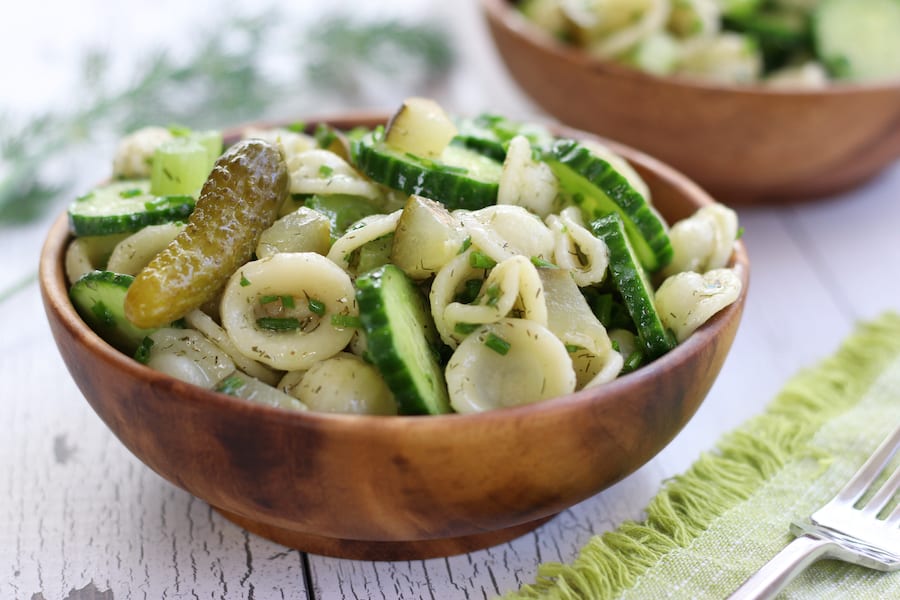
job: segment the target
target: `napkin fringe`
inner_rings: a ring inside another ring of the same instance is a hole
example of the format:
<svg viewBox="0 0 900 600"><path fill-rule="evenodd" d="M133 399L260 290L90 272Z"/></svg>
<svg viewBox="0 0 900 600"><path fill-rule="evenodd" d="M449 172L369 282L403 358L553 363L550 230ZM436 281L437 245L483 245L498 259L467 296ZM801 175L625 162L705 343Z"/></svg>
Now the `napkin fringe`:
<svg viewBox="0 0 900 600"><path fill-rule="evenodd" d="M714 450L705 453L683 474L670 479L647 507L644 522L625 522L617 530L592 537L571 564L547 563L539 566L536 581L504 596L505 600L552 599L567 600L612 598L634 585L640 576L670 551L687 546L717 518L749 497L790 460L806 455L826 463L829 457L812 453L806 444L824 423L854 406L881 372L900 352L900 313L889 312L872 321L860 324L834 355L794 376L761 414L721 438Z"/></svg>

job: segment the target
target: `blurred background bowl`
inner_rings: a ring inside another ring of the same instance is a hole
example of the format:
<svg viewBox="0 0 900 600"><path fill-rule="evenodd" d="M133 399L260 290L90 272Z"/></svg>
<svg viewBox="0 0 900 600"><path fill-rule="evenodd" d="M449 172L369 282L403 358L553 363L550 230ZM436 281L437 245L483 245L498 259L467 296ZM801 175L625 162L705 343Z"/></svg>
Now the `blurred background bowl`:
<svg viewBox="0 0 900 600"><path fill-rule="evenodd" d="M741 295L680 345L656 361L610 383L540 403L478 414L425 417L376 417L289 411L256 404L191 385L144 366L108 345L81 320L69 299L64 266L65 249L71 238L65 213L49 231L40 260L40 284L47 317L60 353L78 387L98 415L132 453L164 478L210 504L232 521L271 540L312 553L368 560L416 559L457 554L501 543L527 532L563 510L595 494L635 471L667 445L695 413L718 375L739 326L747 291L750 264L743 244L738 242L731 261L744 285ZM703 190L676 171L640 152L609 144L633 164L650 186L656 208L672 223L713 201ZM338 128L385 123L387 116L328 120ZM583 133L561 129L566 136L583 137Z"/></svg>
<svg viewBox="0 0 900 600"><path fill-rule="evenodd" d="M876 175L900 156L900 80L869 84L837 84L818 91L784 90L753 86L722 85L652 75L611 62L597 60L575 47L564 44L526 20L509 0L480 0L491 36L512 78L539 106L567 125L606 136L642 150L679 169L728 205L801 200L831 195L857 185Z"/></svg>

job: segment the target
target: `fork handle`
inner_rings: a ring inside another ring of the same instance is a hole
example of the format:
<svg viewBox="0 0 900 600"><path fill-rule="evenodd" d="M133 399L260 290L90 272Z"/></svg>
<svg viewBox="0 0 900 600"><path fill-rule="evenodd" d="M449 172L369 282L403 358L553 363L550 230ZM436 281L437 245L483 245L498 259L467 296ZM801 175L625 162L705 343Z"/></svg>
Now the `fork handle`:
<svg viewBox="0 0 900 600"><path fill-rule="evenodd" d="M794 539L784 548L744 582L729 598L729 600L762 600L772 598L796 576L817 560L827 554L841 551L840 547L830 541L808 534L804 534Z"/></svg>

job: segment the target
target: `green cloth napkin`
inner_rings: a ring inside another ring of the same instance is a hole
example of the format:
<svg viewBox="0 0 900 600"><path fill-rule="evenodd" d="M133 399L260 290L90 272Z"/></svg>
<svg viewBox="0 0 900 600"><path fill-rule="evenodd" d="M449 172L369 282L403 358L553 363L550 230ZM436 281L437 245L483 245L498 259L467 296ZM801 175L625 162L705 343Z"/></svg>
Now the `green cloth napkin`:
<svg viewBox="0 0 900 600"><path fill-rule="evenodd" d="M900 314L888 313L873 321L861 324L835 355L790 380L765 412L723 437L714 450L704 454L687 472L669 481L647 507L645 521L624 523L618 530L593 537L570 565L548 563L539 567L537 581L505 596L506 600L539 598L580 599L725 598L792 539L788 529L792 520L807 517L834 495L900 421ZM782 592L782 598L856 598L863 599L900 598L900 572L884 573L836 561L822 560L806 570Z"/></svg>

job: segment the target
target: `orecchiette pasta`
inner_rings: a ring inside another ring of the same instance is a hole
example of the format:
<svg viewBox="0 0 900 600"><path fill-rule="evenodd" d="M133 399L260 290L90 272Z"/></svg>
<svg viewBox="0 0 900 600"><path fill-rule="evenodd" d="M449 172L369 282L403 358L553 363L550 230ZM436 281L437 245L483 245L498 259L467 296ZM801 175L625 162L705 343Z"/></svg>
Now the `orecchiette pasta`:
<svg viewBox="0 0 900 600"><path fill-rule="evenodd" d="M471 239L473 245L496 262L500 262L515 255L521 255L529 257L550 258L554 244L554 235L539 217L520 206L508 205L494 205L474 211L457 210L452 214L459 219Z"/></svg>
<svg viewBox="0 0 900 600"><path fill-rule="evenodd" d="M569 393L575 390L576 376L565 345L543 325L524 319L503 319L498 322L482 326L466 338L454 352L446 368L446 376L451 405L460 414L531 403Z"/></svg>
<svg viewBox="0 0 900 600"><path fill-rule="evenodd" d="M720 310L734 302L740 294L742 283L732 269L714 269L703 274L687 271L667 277L656 292L655 301L656 307L663 324L674 333L678 342L682 342L701 325Z"/></svg>
<svg viewBox="0 0 900 600"><path fill-rule="evenodd" d="M734 243L738 233L738 220L735 211L721 204L712 204L699 209L693 215L674 224L668 233L673 249L673 259L664 270L665 276L684 271L695 271L701 273L726 266L733 250Z"/></svg>
<svg viewBox="0 0 900 600"><path fill-rule="evenodd" d="M605 328L600 322L592 310L575 282L564 269L541 269L540 273L548 315L547 327L557 338L561 340L569 352L577 378L577 387L581 388L610 381L618 375L623 365L622 357L613 348Z"/></svg>
<svg viewBox="0 0 900 600"><path fill-rule="evenodd" d="M91 236L79 237L72 241L67 248L64 260L66 275L69 282L73 283L83 275L97 269L104 268L108 258L117 244L128 236L128 234L116 234L104 236Z"/></svg>
<svg viewBox="0 0 900 600"><path fill-rule="evenodd" d="M554 210L558 193L558 183L552 171L546 163L534 160L530 142L523 136L516 136L509 143L499 183L497 204L521 206L542 217L546 217Z"/></svg>
<svg viewBox="0 0 900 600"><path fill-rule="evenodd" d="M271 369L265 365L245 355L237 349L225 331L208 315L199 309L195 309L184 316L186 324L204 335L229 356L237 369L269 385L273 385L279 380L279 373Z"/></svg>
<svg viewBox="0 0 900 600"><path fill-rule="evenodd" d="M483 281L487 276L487 270L472 265L471 257L474 249L470 248L455 257L438 272L433 280L429 295L430 309L439 335L443 342L452 348L456 348L465 335L454 331L455 324L449 323L444 317L446 309L470 281L476 282L480 290Z"/></svg>
<svg viewBox="0 0 900 600"><path fill-rule="evenodd" d="M350 272L352 271L351 261L353 253L366 244L394 232L403 211L399 210L386 215L373 215L362 219L351 227L344 235L336 240L327 254L327 258L340 267Z"/></svg>
<svg viewBox="0 0 900 600"><path fill-rule="evenodd" d="M554 263L558 266L569 271L577 285L583 287L602 282L605 277L609 261L608 249L604 241L593 234L566 213L558 215L550 215L547 219L547 223L555 237L555 246L553 255Z"/></svg>
<svg viewBox="0 0 900 600"><path fill-rule="evenodd" d="M663 29L669 17L671 6L668 0L645 0L642 2L645 6L637 19L633 19L629 24L591 42L587 46L588 52L603 58L620 56L635 46L642 40L653 33ZM633 5L639 0L608 0L623 6L627 4Z"/></svg>
<svg viewBox="0 0 900 600"><path fill-rule="evenodd" d="M206 388L212 388L234 371L235 367L229 356L199 332L191 329L161 328L148 336L152 343L149 349L149 355L145 364L154 369L168 374L178 379Z"/></svg>
<svg viewBox="0 0 900 600"><path fill-rule="evenodd" d="M534 321L543 325L547 324L547 307L544 299L542 282L536 268L528 258L518 255L505 260L494 267L483 284L475 302L471 304L452 302L444 308L443 319L446 327L451 328L455 331L458 324L481 324L495 322L508 316L514 316Z"/></svg>
<svg viewBox="0 0 900 600"><path fill-rule="evenodd" d="M184 227L181 223L166 223L158 225L145 227L126 238L116 245L107 263L106 269L119 273L134 275L147 265L154 256L173 240Z"/></svg>
<svg viewBox="0 0 900 600"><path fill-rule="evenodd" d="M288 158L287 163L290 179L290 190L292 194L345 194L380 200L381 193L377 185L360 175L345 161L334 153L320 149L311 149Z"/></svg>
<svg viewBox="0 0 900 600"><path fill-rule="evenodd" d="M335 325L334 315L358 315L354 287L347 273L325 257L314 253L279 253L267 258L249 262L236 271L227 284L221 302L222 324L235 346L246 355L277 369L286 370L308 369L314 363L334 355L346 347L355 331L351 328Z"/></svg>
<svg viewBox="0 0 900 600"><path fill-rule="evenodd" d="M151 160L158 146L174 137L169 129L161 127L146 127L137 130L122 139L118 144L113 161L113 178L145 178L150 176L151 170Z"/></svg>
<svg viewBox="0 0 900 600"><path fill-rule="evenodd" d="M311 410L323 412L378 415L397 415L398 407L392 393L376 368L355 355L347 353L341 353L333 357L317 363L299 376L286 375L278 387L297 398Z"/></svg>

